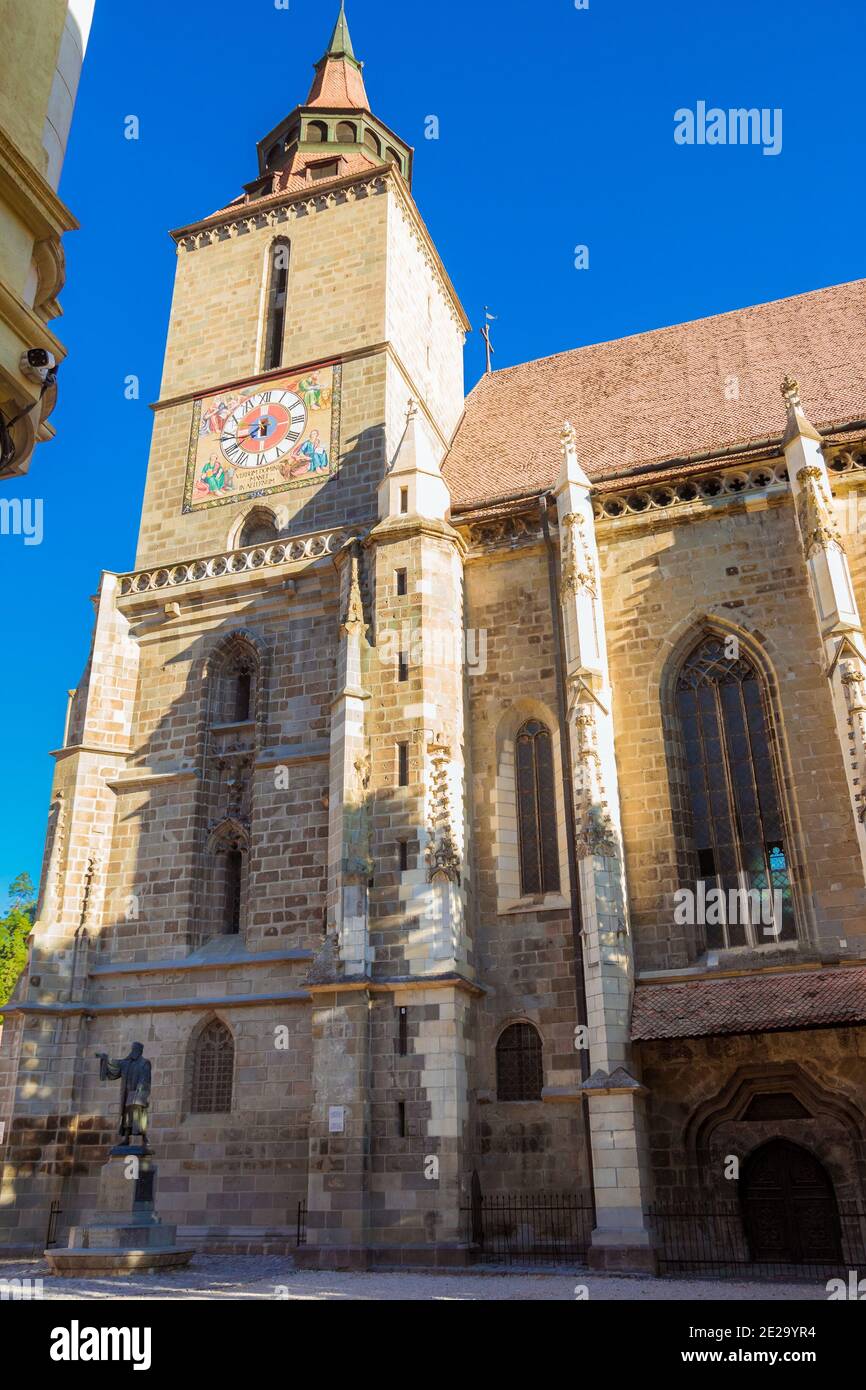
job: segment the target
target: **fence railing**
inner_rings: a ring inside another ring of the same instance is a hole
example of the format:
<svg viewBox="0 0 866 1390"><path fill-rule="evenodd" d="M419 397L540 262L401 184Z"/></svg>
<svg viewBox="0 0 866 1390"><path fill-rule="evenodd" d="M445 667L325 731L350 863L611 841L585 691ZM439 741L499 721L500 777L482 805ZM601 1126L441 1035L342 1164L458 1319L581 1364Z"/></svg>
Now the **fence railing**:
<svg viewBox="0 0 866 1390"><path fill-rule="evenodd" d="M657 1204L650 1211L651 1227L661 1275L704 1275L709 1278L733 1277L783 1279L794 1281L846 1276L851 1270L866 1274L866 1206L857 1202L838 1203L838 1226L829 1247L809 1249L809 1231L805 1231L802 1252L794 1255L780 1251L778 1257L770 1258L751 1248L742 1208L737 1202L710 1204L691 1202Z"/></svg>
<svg viewBox="0 0 866 1390"><path fill-rule="evenodd" d="M592 1202L583 1193L530 1193L482 1195L474 1190L472 1204L463 1210L467 1221L467 1236L475 1259L482 1263L527 1264L584 1263L593 1225Z"/></svg>

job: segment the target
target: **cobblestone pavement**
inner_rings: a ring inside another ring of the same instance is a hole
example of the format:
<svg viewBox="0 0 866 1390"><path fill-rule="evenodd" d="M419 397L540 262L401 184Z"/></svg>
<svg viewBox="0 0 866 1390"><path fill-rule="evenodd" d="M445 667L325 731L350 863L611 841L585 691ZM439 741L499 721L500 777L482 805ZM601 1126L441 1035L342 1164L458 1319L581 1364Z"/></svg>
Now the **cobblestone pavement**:
<svg viewBox="0 0 866 1390"><path fill-rule="evenodd" d="M43 1261L0 1261L0 1296L8 1280L42 1278L44 1300L153 1299L206 1300L399 1301L573 1301L585 1287L590 1300L621 1301L740 1301L827 1299L824 1283L780 1284L739 1281L708 1281L601 1276L580 1271L460 1273L343 1273L294 1271L291 1260L275 1257L232 1257L199 1255L187 1270L175 1273L108 1278L51 1278Z"/></svg>

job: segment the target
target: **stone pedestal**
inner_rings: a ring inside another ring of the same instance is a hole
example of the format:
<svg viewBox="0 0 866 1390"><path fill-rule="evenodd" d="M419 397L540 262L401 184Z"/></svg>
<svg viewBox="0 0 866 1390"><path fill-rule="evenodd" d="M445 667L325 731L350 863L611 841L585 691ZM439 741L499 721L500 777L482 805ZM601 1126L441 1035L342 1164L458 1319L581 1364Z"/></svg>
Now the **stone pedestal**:
<svg viewBox="0 0 866 1390"><path fill-rule="evenodd" d="M45 1250L45 1257L53 1274L64 1275L87 1273L105 1275L183 1268L190 1262L194 1251L177 1247L175 1225L163 1225L156 1213L155 1202L157 1169L151 1154L140 1148L117 1148L101 1171L96 1217L85 1225L71 1228L68 1248Z"/></svg>

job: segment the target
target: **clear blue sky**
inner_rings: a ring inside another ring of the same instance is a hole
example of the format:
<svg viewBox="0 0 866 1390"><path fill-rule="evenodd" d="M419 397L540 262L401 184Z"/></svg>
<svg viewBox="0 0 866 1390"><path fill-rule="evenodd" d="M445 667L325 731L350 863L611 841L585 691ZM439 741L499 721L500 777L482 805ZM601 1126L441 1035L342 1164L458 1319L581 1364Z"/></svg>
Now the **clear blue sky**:
<svg viewBox="0 0 866 1390"><path fill-rule="evenodd" d="M415 196L475 328L487 302L495 309L498 366L863 276L865 101L853 67L866 48L864 0L731 0L714 6L689 0L594 0L582 11L570 0L441 0L432 4L348 0L348 18L374 110L416 148ZM7 673L0 692L3 738L0 767L6 825L0 857L0 888L24 868L38 878L52 766L47 752L61 743L66 689L75 685L85 663L99 572L131 568L169 307L175 253L166 231L225 205L256 174L255 142L304 96L335 19L339 0L291 0L287 12L268 0L153 0L137 5L98 0L61 190L83 229L67 237L68 280L57 330L70 352L61 370L56 442L38 448L28 478L2 485L3 495L44 499L44 541L37 547L0 535ZM680 147L673 142L674 111L704 100L709 106L783 109L783 148L774 158L753 147ZM477 331L466 348L467 386L483 368ZM123 380L133 372L141 378L141 401L124 400ZM124 118L139 116L141 140L124 140ZM589 246L590 270L574 269L576 245ZM439 141L423 138L428 115L440 118Z"/></svg>

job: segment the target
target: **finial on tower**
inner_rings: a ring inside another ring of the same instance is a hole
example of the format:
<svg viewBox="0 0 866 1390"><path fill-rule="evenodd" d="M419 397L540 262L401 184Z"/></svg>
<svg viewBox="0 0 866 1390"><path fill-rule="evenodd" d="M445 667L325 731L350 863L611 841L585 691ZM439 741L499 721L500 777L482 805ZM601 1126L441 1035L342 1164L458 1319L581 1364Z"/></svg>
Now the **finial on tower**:
<svg viewBox="0 0 866 1390"><path fill-rule="evenodd" d="M802 405L799 384L795 378L787 373L781 385L781 393L785 402L788 407L796 409L800 409Z"/></svg>
<svg viewBox="0 0 866 1390"><path fill-rule="evenodd" d="M558 496L563 490L575 487L589 491L591 485L578 457L576 432L571 422L566 419L560 432L560 442L562 461L556 491Z"/></svg>
<svg viewBox="0 0 866 1390"><path fill-rule="evenodd" d="M496 321L496 317L491 312L488 306L485 306L485 325L482 331L482 337L486 346L486 374L492 374L492 356L496 352L492 345L491 336L490 324Z"/></svg>

